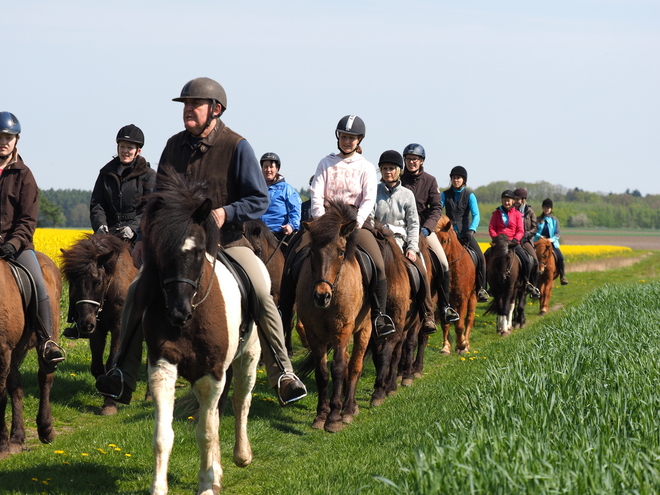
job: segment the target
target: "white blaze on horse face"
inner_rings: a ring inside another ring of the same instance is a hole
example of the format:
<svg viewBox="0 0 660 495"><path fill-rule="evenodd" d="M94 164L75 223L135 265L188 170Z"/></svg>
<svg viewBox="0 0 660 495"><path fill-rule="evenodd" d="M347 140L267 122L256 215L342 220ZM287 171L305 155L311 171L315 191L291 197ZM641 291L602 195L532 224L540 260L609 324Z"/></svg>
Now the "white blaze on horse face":
<svg viewBox="0 0 660 495"><path fill-rule="evenodd" d="M182 252L186 252L191 250L195 248L196 244L194 237L190 237L185 240L183 245L182 248Z"/></svg>

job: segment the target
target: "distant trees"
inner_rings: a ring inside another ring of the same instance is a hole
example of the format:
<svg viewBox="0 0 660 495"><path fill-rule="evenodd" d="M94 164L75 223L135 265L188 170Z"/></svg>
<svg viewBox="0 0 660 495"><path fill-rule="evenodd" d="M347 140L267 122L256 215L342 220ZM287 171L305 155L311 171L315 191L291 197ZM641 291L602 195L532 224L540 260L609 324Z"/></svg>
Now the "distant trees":
<svg viewBox="0 0 660 495"><path fill-rule="evenodd" d="M50 189L46 190L40 190L39 227L60 227L83 228L91 228L89 217L89 205L91 197L91 191L87 191L75 189Z"/></svg>

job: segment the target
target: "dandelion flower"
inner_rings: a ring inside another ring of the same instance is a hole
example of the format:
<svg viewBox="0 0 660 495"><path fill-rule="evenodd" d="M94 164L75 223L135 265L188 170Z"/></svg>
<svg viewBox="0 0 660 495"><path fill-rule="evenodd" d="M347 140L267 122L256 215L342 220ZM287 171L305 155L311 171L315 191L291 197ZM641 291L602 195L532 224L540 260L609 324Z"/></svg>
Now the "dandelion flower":
<svg viewBox="0 0 660 495"><path fill-rule="evenodd" d="M113 448L117 446L114 444L108 444L108 448L109 447Z"/></svg>
<svg viewBox="0 0 660 495"><path fill-rule="evenodd" d="M459 358L462 360L460 361L466 361L466 358L464 357Z"/></svg>
<svg viewBox="0 0 660 495"><path fill-rule="evenodd" d="M121 451L121 448L115 447L114 450L118 452Z"/></svg>
<svg viewBox="0 0 660 495"><path fill-rule="evenodd" d="M125 457L131 457L131 454L127 453L123 455L127 456Z"/></svg>
<svg viewBox="0 0 660 495"><path fill-rule="evenodd" d="M57 450L53 452L56 454L64 454L66 453L62 450Z"/></svg>
<svg viewBox="0 0 660 495"><path fill-rule="evenodd" d="M86 453L83 453L80 455L84 456L88 456L90 454Z"/></svg>

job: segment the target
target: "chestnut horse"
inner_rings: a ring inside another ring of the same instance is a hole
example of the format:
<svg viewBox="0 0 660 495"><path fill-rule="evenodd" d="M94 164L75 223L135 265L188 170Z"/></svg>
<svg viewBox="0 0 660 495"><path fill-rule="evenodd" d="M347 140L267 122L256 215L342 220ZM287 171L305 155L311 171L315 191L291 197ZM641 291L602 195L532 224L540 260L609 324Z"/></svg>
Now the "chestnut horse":
<svg viewBox="0 0 660 495"><path fill-rule="evenodd" d="M226 381L226 372L231 364L234 372L233 403L235 427L234 463L239 466L247 466L252 460L252 453L247 434L247 421L260 351L255 325L251 321L244 333L241 328L241 293L236 280L224 264L216 261L220 233L211 213L213 207L210 199L204 195L204 184L185 182L182 177L167 169L158 178L158 190L150 196L142 219L143 247L143 270L137 282L135 304L143 309L143 327L148 350L148 368L149 386L153 395L155 414L154 447L155 469L151 493L162 494L167 492L167 470L174 439L172 424L176 382L178 373L189 381L200 406L196 428L196 436L200 453L199 494L217 494L221 488L222 470L220 456L218 401Z"/></svg>
<svg viewBox="0 0 660 495"><path fill-rule="evenodd" d="M357 382L362 371L364 357L371 334L370 306L367 292L363 286L362 274L356 255L357 246L355 236L357 225L355 208L342 202L328 201L324 215L310 222L302 223L310 236L309 254L303 262L296 289L298 316L305 328L308 343L315 360L315 374L318 392L317 414L311 427L332 432L340 431L345 423L350 423L359 412L355 396ZM332 367L332 395L328 401L329 376L327 364L329 348L334 351ZM353 349L349 359L349 347L353 336ZM344 397L342 402L342 387L346 387Z"/></svg>
<svg viewBox="0 0 660 495"><path fill-rule="evenodd" d="M33 318L25 317L21 295L8 261L0 260L0 285L1 289L0 300L0 452L16 453L21 451L25 443L26 435L23 414L23 396L22 379L19 367L28 351L36 346L35 324L37 326L36 311ZM38 411L36 419L38 437L42 443L49 443L55 438L50 403L50 393L53 382L53 371L45 369L41 359L39 365L37 376L40 393ZM59 308L62 286L59 270L52 260L42 253L36 252L37 258L41 267L51 306L53 327L51 332L55 341L59 334ZM11 400L12 414L11 429L9 433L5 420L5 414L9 396Z"/></svg>
<svg viewBox="0 0 660 495"><path fill-rule="evenodd" d="M475 265L467 248L460 242L451 222L447 216L443 215L436 226L435 232L446 254L450 271L450 286L449 303L458 313L460 318L454 322L456 341L455 347L457 353L462 354L469 351L469 340L474 321L477 298L475 281L476 273ZM451 354L451 345L449 339L450 323L442 321L444 342L441 352L446 355Z"/></svg>
<svg viewBox="0 0 660 495"><path fill-rule="evenodd" d="M380 406L384 401L385 397L394 394L397 389L397 376L403 353L403 348L410 335L415 334L411 340L413 349L421 324L418 306L418 299L411 284L407 267L411 263L404 255L390 231L378 227L379 235L383 240L379 242L383 257L388 285L386 313L392 318L396 331L383 339L372 339L374 365L376 369L376 377L371 402L371 406ZM410 370L405 378L405 386L412 385L412 374ZM408 370L412 367L412 363L408 363Z"/></svg>
<svg viewBox="0 0 660 495"><path fill-rule="evenodd" d="M62 273L69 284L69 305L75 307L75 323L79 331L84 334L89 334L89 343L92 357L90 370L95 378L105 373L112 365L120 346L120 323L122 310L127 290L138 271L133 264L128 244L111 234L95 234L84 237L67 250L62 250ZM101 415L111 415L117 413L117 402L106 395L101 411ZM103 357L108 334L110 334L110 349L107 361L103 363Z"/></svg>
<svg viewBox="0 0 660 495"><path fill-rule="evenodd" d="M548 313L550 300L554 284L554 280L559 277L559 273L556 267L556 261L554 253L554 248L552 242L546 238L540 238L535 244L535 249L539 262L539 271L540 273L538 281L539 287L541 293L540 302L540 310L539 315L544 315Z"/></svg>
<svg viewBox="0 0 660 495"><path fill-rule="evenodd" d="M508 336L514 327L519 326L519 323L514 322L514 311L518 310L519 315L521 301L525 300L525 284L520 262L515 252L514 247L510 247L510 242L506 234L500 234L495 239L490 250L490 254L487 260L487 277L493 298L489 304L486 313L497 313L497 331L500 336Z"/></svg>

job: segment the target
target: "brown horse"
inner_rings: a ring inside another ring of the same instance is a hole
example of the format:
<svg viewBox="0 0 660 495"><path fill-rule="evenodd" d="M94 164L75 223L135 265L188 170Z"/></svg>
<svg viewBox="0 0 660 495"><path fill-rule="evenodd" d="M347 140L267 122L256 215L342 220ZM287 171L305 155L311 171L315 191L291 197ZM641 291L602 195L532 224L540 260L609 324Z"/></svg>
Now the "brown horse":
<svg viewBox="0 0 660 495"><path fill-rule="evenodd" d="M23 398L22 379L19 367L28 351L36 345L35 325L37 324L36 318L26 318L20 293L8 262L0 260L0 285L2 292L0 299L0 452L20 452L25 442L26 436L23 415ZM55 438L50 403L50 393L53 382L53 372L44 368L43 363L39 359L39 367L37 375L40 393L38 413L36 419L38 436L42 443L49 443ZM59 334L59 304L62 286L59 270L52 260L42 253L36 252L37 258L41 267L51 306L53 321L52 336L56 340ZM8 393L11 399L12 413L11 435L10 437L5 420Z"/></svg>
<svg viewBox="0 0 660 495"><path fill-rule="evenodd" d="M204 195L204 184L186 183L178 174L165 171L159 178L158 190L152 194L143 214L143 270L137 282L135 304L143 310L143 327L148 350L148 366L149 386L153 394L155 414L154 446L155 468L151 493L162 494L167 492L167 469L174 438L172 426L175 386L178 373L188 380L199 403L199 408L196 436L200 453L199 485L198 494L218 493L221 488L222 470L220 456L218 401L226 381L226 372L231 364L234 372L233 403L235 430L234 462L241 467L252 463L252 452L247 435L247 424L260 350L256 329L252 322L242 331L241 294L236 280L224 264L216 261L220 233L211 213L212 201Z"/></svg>
<svg viewBox="0 0 660 495"><path fill-rule="evenodd" d="M62 273L69 283L69 305L75 307L75 323L79 331L84 334L89 334L89 343L92 356L90 371L95 378L106 373L114 361L120 345L120 323L122 310L127 290L137 271L133 264L128 244L111 234L95 234L86 236L67 250L62 250ZM101 415L111 415L117 412L116 400L106 396L101 411ZM110 351L106 363L102 362L108 333L110 334Z"/></svg>
<svg viewBox="0 0 660 495"><path fill-rule="evenodd" d="M255 253L265 264L269 274L271 282L271 294L276 305L279 301L280 287L285 259L280 247L280 243L263 221L259 220L253 220L244 223L245 235L252 245Z"/></svg>
<svg viewBox="0 0 660 495"><path fill-rule="evenodd" d="M556 266L556 261L554 253L554 248L552 242L546 238L540 238L535 244L535 249L539 262L540 275L538 280L539 288L541 293L540 304L540 310L539 315L544 315L548 313L550 300L554 284L554 280L560 276Z"/></svg>
<svg viewBox="0 0 660 495"><path fill-rule="evenodd" d="M514 321L514 311L520 308L521 301L525 299L525 282L522 274L521 265L514 248L510 246L509 240L505 234L500 234L494 239L487 262L487 277L493 298L489 304L486 313L494 313L498 314L497 325L498 335L508 336L516 325Z"/></svg>
<svg viewBox="0 0 660 495"><path fill-rule="evenodd" d="M392 318L396 331L383 339L372 339L373 353L373 358L376 370L376 377L371 402L371 406L381 406L386 397L395 393L397 389L397 376L403 353L404 343L408 342L408 336L412 333L416 336L421 326L421 320L417 306L418 300L410 281L407 265L411 264L403 254L390 231L379 227L380 236L383 240L379 242L383 257L388 285L386 313ZM405 376L411 381L401 385L407 386L412 384L412 376ZM412 367L410 362L408 368Z"/></svg>
<svg viewBox="0 0 660 495"><path fill-rule="evenodd" d="M462 354L469 351L469 340L474 321L477 298L475 282L476 272L475 265L467 248L460 242L451 222L448 217L443 215L436 226L435 232L446 254L450 270L450 286L449 303L459 314L460 318L454 322L456 338L456 352ZM446 355L451 354L451 346L449 338L450 323L442 322L444 340L441 352Z"/></svg>
<svg viewBox="0 0 660 495"><path fill-rule="evenodd" d="M311 427L332 432L340 431L345 423L350 423L359 412L355 397L357 381L362 371L364 356L371 334L370 307L367 292L363 286L362 275L356 256L355 230L357 226L356 213L352 206L339 202L329 201L326 207L326 213L317 219L303 224L310 237L310 254L303 262L296 290L298 316L304 325L310 349L315 359L315 374L318 391L317 415ZM332 395L328 401L329 377L327 363L328 349L334 350L332 369ZM349 347L353 336L353 348L349 363ZM343 402L342 390L346 386Z"/></svg>

